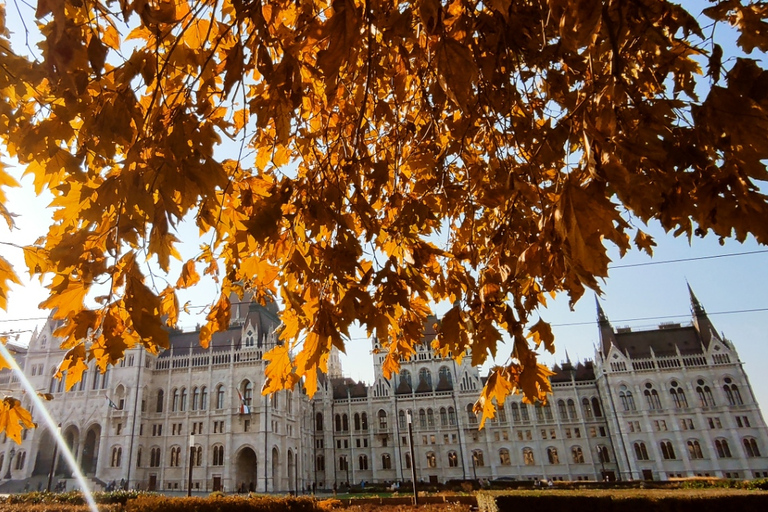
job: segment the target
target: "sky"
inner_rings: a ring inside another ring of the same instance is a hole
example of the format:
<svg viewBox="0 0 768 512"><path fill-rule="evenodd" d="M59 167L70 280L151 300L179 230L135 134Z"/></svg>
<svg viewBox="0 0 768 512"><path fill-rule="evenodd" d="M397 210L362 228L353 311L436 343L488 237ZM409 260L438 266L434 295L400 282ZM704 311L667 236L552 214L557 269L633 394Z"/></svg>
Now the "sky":
<svg viewBox="0 0 768 512"><path fill-rule="evenodd" d="M708 313L716 329L733 342L750 380L752 388L760 404L768 407L768 372L762 367L768 360L768 248L759 245L751 238L742 244L729 239L722 246L714 236L692 239L676 238L651 224L650 231L658 243L653 259L637 250L620 259L615 254L609 276L602 284L603 295L598 299L614 327L630 326L635 330L654 327L663 322L691 322L688 283ZM20 344L26 344L33 329L42 324L48 312L37 309L37 305L46 298L45 289L37 282L28 280L21 250L6 244L27 245L45 233L51 213L46 207L50 197L35 197L30 177L22 178L22 168L12 166L11 173L21 181L21 188L7 190L9 211L17 213L17 228L10 233L4 225L0 226L0 253L13 264L24 282L24 286L14 286L10 296L8 312L0 310L0 332L7 333ZM570 312L566 296L555 299L541 313L542 318L552 323L556 339L556 354L542 356L542 361L548 364L560 363L568 357L574 362L594 358L595 348L599 342L594 294L588 291ZM373 376L370 342L362 331L353 331L346 353L342 355L342 365L346 376L371 383ZM211 283L204 284L181 298L182 303L188 300L194 305L205 305L214 300L215 290ZM181 251L185 257L193 256L198 250L199 241L194 226L182 226L179 238L183 240ZM200 321L200 317L182 316L179 323L189 331ZM502 345L496 362L503 365L509 352L509 346Z"/></svg>

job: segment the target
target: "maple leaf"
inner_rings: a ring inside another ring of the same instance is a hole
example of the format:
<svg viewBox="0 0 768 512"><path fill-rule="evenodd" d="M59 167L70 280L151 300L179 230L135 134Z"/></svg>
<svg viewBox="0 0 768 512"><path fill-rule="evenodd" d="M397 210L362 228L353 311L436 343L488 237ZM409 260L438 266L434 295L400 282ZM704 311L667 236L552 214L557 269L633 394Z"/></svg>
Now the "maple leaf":
<svg viewBox="0 0 768 512"><path fill-rule="evenodd" d="M71 390L73 386L81 380L83 374L88 368L86 361L86 347L82 343L70 349L65 355L62 362L59 367L55 377L61 380L66 374L65 387L67 391Z"/></svg>
<svg viewBox="0 0 768 512"><path fill-rule="evenodd" d="M22 428L34 428L37 426L32 420L31 414L21 406L21 402L17 399L10 397L6 397L0 404L0 433L5 432L8 437L20 445L22 441Z"/></svg>
<svg viewBox="0 0 768 512"><path fill-rule="evenodd" d="M7 282L19 284L21 283L9 262L0 255L0 308L7 309L8 294L10 287Z"/></svg>

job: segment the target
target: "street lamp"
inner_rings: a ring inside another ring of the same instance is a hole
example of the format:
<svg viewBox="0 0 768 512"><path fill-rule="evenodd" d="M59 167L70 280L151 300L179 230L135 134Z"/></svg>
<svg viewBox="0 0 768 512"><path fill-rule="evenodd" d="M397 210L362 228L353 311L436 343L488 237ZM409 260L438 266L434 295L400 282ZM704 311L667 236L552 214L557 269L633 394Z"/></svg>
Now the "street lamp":
<svg viewBox="0 0 768 512"><path fill-rule="evenodd" d="M6 479L10 479L11 477L11 467L13 459L16 453L15 447L11 447L9 455L10 455L9 461L8 464L7 472L4 478Z"/></svg>
<svg viewBox="0 0 768 512"><path fill-rule="evenodd" d="M195 437L193 433L189 437L190 446L189 467L188 484L187 497L191 496L192 489L193 469L194 460L195 444Z"/></svg>
<svg viewBox="0 0 768 512"><path fill-rule="evenodd" d="M414 505L418 505L418 494L416 478L416 464L414 448L413 434L412 417L411 412L409 409L407 412L407 418L408 432L409 444L411 463L411 467L413 491L413 499Z"/></svg>
<svg viewBox="0 0 768 512"><path fill-rule="evenodd" d="M477 465L477 455L476 451L472 451L472 456L473 470L474 480L477 481L476 467Z"/></svg>
<svg viewBox="0 0 768 512"><path fill-rule="evenodd" d="M602 454L601 446L598 446L596 449L599 461L600 461L601 465L601 480L605 480L605 469L603 453Z"/></svg>

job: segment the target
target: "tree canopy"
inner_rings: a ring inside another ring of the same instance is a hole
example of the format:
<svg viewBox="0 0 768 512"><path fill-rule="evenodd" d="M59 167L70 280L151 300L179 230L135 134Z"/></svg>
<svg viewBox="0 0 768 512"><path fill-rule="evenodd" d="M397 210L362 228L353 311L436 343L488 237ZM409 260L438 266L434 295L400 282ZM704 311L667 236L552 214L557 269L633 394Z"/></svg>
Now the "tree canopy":
<svg viewBox="0 0 768 512"><path fill-rule="evenodd" d="M760 187L768 176L768 74L759 60L768 48L768 5L762 2L710 1L701 14L662 0L40 0L24 27L36 48L13 48L0 9L0 134L6 155L25 165L38 190L53 194L54 221L45 237L23 249L30 275L50 279L50 297L41 304L63 322L56 332L69 351L59 370L71 387L92 359L103 369L138 344L153 352L165 348L180 311L177 290L196 285L201 274L215 277L220 291L199 334L202 346L229 323L230 292L252 291L258 300L281 299L283 344L270 352L264 393L301 384L312 394L332 346L344 349L350 326L358 321L386 350L385 373L397 372L399 359L415 353L433 304L446 301L453 305L439 322L435 349L459 358L470 350L473 364L483 364L507 333L514 347L509 361L493 368L475 408L486 419L510 392L522 391L528 401L546 399L549 370L537 363L536 349L554 350L551 327L537 316L548 295L567 293L573 303L608 275L608 242L624 253L633 246L651 254L655 242L642 228L654 218L675 235L768 239L768 202ZM171 258L178 258L176 227L191 218L209 241L171 277ZM5 307L9 284L17 279L7 261L0 257L0 307ZM733 36L743 57L731 57L720 45ZM0 187L0 213L11 227L14 222ZM0 186L14 186L14 179L0 167ZM167 275L149 280L154 267Z"/></svg>

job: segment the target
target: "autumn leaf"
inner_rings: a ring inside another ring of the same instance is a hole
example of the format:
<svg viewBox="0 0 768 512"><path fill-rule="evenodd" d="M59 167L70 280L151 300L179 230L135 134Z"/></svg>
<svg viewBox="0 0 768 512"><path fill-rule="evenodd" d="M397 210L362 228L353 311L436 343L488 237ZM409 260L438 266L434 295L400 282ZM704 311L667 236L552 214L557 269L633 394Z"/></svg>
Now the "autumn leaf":
<svg viewBox="0 0 768 512"><path fill-rule="evenodd" d="M7 397L0 403L0 433L5 432L8 437L20 445L22 441L22 428L35 428L36 424L32 420L31 414L21 406L21 402L15 398Z"/></svg>
<svg viewBox="0 0 768 512"><path fill-rule="evenodd" d="M9 262L0 255L0 308L7 310L8 293L10 289L10 283L20 284L20 282Z"/></svg>

